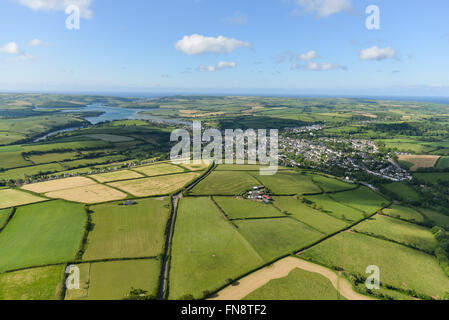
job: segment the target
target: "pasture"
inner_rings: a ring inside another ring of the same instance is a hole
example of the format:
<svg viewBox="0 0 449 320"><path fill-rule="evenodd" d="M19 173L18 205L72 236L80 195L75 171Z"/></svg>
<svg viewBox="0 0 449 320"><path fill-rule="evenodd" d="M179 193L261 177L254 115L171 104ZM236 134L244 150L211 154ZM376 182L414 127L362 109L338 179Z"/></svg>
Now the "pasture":
<svg viewBox="0 0 449 320"><path fill-rule="evenodd" d="M126 194L113 188L108 187L104 185L98 184L89 185L80 187L49 192L45 194L48 197L53 198L64 199L70 201L89 204L92 204L105 202L118 200L126 198L127 196Z"/></svg>
<svg viewBox="0 0 449 320"><path fill-rule="evenodd" d="M0 209L0 229L2 228L8 219L11 213L11 209Z"/></svg>
<svg viewBox="0 0 449 320"><path fill-rule="evenodd" d="M378 194L372 191L366 187L361 187L354 190L338 193L331 195L331 198L344 205L350 207L360 210L369 215L374 213L381 209L383 204L387 204L390 202Z"/></svg>
<svg viewBox="0 0 449 320"><path fill-rule="evenodd" d="M434 166L438 169L442 169L443 170L449 168L449 157L447 156L443 156L445 157L441 157L436 164L436 166Z"/></svg>
<svg viewBox="0 0 449 320"><path fill-rule="evenodd" d="M266 263L272 260L299 250L323 237L323 235L315 230L300 222L287 217L285 218L264 219L244 220L234 221L238 227L238 232L243 235L248 242L252 245Z"/></svg>
<svg viewBox="0 0 449 320"><path fill-rule="evenodd" d="M28 177L39 175L43 175L48 173L52 173L59 172L65 169L58 163L48 163L50 164L45 164L25 167L21 168L13 169L1 172L0 173L0 180L19 179L25 179Z"/></svg>
<svg viewBox="0 0 449 320"><path fill-rule="evenodd" d="M169 276L169 299L179 299L187 295L191 295L196 299L204 297L207 293L218 289L226 284L228 279L234 279L254 269L263 264L263 260L249 243L245 239L223 216L209 198L182 198L178 209L172 246L171 260Z"/></svg>
<svg viewBox="0 0 449 320"><path fill-rule="evenodd" d="M163 176L145 178L134 180L130 180L118 182L108 183L109 185L129 193L137 197L145 197L157 195L165 195L173 192L181 188L201 175L201 173L195 172L191 172L189 173L185 173Z"/></svg>
<svg viewBox="0 0 449 320"><path fill-rule="evenodd" d="M317 208L324 210L328 214L342 220L354 222L361 220L364 218L363 212L357 209L350 207L344 205L334 200L328 195L324 194L320 195L310 196L305 196L304 198L316 204Z"/></svg>
<svg viewBox="0 0 449 320"><path fill-rule="evenodd" d="M405 182L393 182L395 183L391 183L382 185L382 188L385 188L388 192L392 193L395 197L403 201L410 202L418 202L422 199L421 198L419 194L412 186Z"/></svg>
<svg viewBox="0 0 449 320"><path fill-rule="evenodd" d="M18 208L13 218L6 227L0 234L0 272L19 268L64 262L73 260L81 244L81 240L84 232L84 228L87 218L83 206L58 200L41 203Z"/></svg>
<svg viewBox="0 0 449 320"><path fill-rule="evenodd" d="M372 218L363 222L355 227L354 230L371 235L383 237L412 247L421 249L431 253L434 251L438 244L435 238L428 228L422 227L412 223L407 222L390 217L379 215L377 215Z"/></svg>
<svg viewBox="0 0 449 320"><path fill-rule="evenodd" d="M269 217L273 217L282 216L284 215L271 205L267 205L263 203L245 199L241 198L221 197L214 197L214 199L230 219L244 219L248 218Z"/></svg>
<svg viewBox="0 0 449 320"><path fill-rule="evenodd" d="M447 215L445 215L434 210L426 208L420 208L419 210L430 220L437 224L438 225L446 227L449 227L449 216Z"/></svg>
<svg viewBox="0 0 449 320"><path fill-rule="evenodd" d="M96 180L101 183L102 183L125 180L141 178L144 177L144 176L137 172L129 170L119 170L121 171L116 171L92 175L90 177Z"/></svg>
<svg viewBox="0 0 449 320"><path fill-rule="evenodd" d="M321 189L313 182L312 178L313 176L303 172L287 171L279 171L277 174L269 176L264 176L260 175L256 172L249 173L254 176L266 187L272 192L277 195L311 194L316 193L320 193Z"/></svg>
<svg viewBox="0 0 449 320"><path fill-rule="evenodd" d="M7 273L0 274L0 300L55 300L59 298L59 294L62 288L62 278L64 267L63 265L56 265L58 266L53 266L29 269Z"/></svg>
<svg viewBox="0 0 449 320"><path fill-rule="evenodd" d="M93 230L89 232L87 249L83 256L83 260L95 260L109 258L129 258L157 256L163 252L165 237L164 237L167 220L169 216L169 211L168 207L169 199L166 198L162 199L144 199L136 201L138 204L127 206L116 203L110 203L91 207L92 213L91 215L94 226Z"/></svg>
<svg viewBox="0 0 449 320"><path fill-rule="evenodd" d="M174 165L167 163L164 163L160 164L154 164L146 166L138 167L132 169L147 176L155 176L171 174L184 172L185 170L175 165Z"/></svg>
<svg viewBox="0 0 449 320"><path fill-rule="evenodd" d="M398 155L398 160L408 162L413 164L413 165L410 169L410 170L415 171L421 168L433 168L436 164L440 158L440 156L432 155Z"/></svg>
<svg viewBox="0 0 449 320"><path fill-rule="evenodd" d="M422 214L419 212L409 207L402 206L398 205L392 205L391 207L383 209L382 212L384 214L392 217L401 219L413 222L424 222L424 218Z"/></svg>
<svg viewBox="0 0 449 320"><path fill-rule="evenodd" d="M356 188L356 185L347 183L343 181L333 178L320 175L313 175L313 179L312 177L313 182L323 189L323 191L328 192L334 192Z"/></svg>
<svg viewBox="0 0 449 320"><path fill-rule="evenodd" d="M420 251L387 241L365 235L348 232L344 232L333 237L302 253L299 257L334 268L341 268L346 271L358 274L362 276L366 276L365 271L367 266L374 265L378 266L381 271L381 283L405 290L414 290L419 293L434 297L442 297L449 287L449 279L445 274L434 257Z"/></svg>
<svg viewBox="0 0 449 320"><path fill-rule="evenodd" d="M437 173L414 173L413 175L416 179L425 184L435 184L439 182L439 181L448 182L449 180L449 172L439 172Z"/></svg>
<svg viewBox="0 0 449 320"><path fill-rule="evenodd" d="M0 209L18 206L44 201L47 199L40 197L36 196L26 192L21 191L14 189L4 189L0 191Z"/></svg>
<svg viewBox="0 0 449 320"><path fill-rule="evenodd" d="M0 168L7 169L33 165L33 164L34 163L24 159L22 155L22 152L18 151L20 152L14 151L16 152L0 152Z"/></svg>
<svg viewBox="0 0 449 320"><path fill-rule="evenodd" d="M318 231L324 234L331 234L342 229L343 229L349 225L348 223L342 220L336 218L321 211L312 208L308 206L299 199L295 197L275 197L274 200L275 200L274 205L278 208L283 212L290 215L294 218L300 221Z"/></svg>
<svg viewBox="0 0 449 320"><path fill-rule="evenodd" d="M233 171L213 171L203 180L196 185L190 192L194 195L238 195L250 190L255 186L261 185L259 181L258 181L247 172Z"/></svg>
<svg viewBox="0 0 449 320"><path fill-rule="evenodd" d="M268 168L268 165L261 165L241 164L221 164L217 166L215 170L220 171L258 171L262 168ZM280 166L279 165L278 170L288 170L288 168Z"/></svg>

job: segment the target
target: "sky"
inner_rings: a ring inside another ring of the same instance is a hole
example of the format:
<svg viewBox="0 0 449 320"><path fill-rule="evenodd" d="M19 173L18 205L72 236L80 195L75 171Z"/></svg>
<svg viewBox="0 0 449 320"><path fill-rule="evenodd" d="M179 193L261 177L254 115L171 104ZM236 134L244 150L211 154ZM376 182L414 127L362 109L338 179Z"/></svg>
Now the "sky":
<svg viewBox="0 0 449 320"><path fill-rule="evenodd" d="M217 94L354 95L449 96L449 0L263 0L0 0L0 91L61 92L131 92ZM79 12L79 29L74 28L77 14Z"/></svg>

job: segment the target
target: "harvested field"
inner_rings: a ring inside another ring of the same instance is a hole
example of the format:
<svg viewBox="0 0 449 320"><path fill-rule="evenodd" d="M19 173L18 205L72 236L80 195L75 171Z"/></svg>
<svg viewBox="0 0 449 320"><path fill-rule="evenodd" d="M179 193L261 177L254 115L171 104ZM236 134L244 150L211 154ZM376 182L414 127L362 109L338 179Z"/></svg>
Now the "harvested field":
<svg viewBox="0 0 449 320"><path fill-rule="evenodd" d="M140 178L145 177L137 172L129 170L120 170L122 171L117 171L92 175L90 177L96 180L101 183L117 181L124 180Z"/></svg>
<svg viewBox="0 0 449 320"><path fill-rule="evenodd" d="M40 197L25 192L14 189L4 189L0 191L0 209L2 209L17 206L45 201L47 199Z"/></svg>
<svg viewBox="0 0 449 320"><path fill-rule="evenodd" d="M93 180L83 177L69 177L71 178L60 179L43 182L25 185L21 188L23 189L37 193L44 193L63 190L97 184Z"/></svg>
<svg viewBox="0 0 449 320"><path fill-rule="evenodd" d="M435 167L436 164L440 157L441 156L435 155L398 155L399 162L400 161L404 161L415 164L410 168L413 171L419 170L417 169L421 168L431 168Z"/></svg>
<svg viewBox="0 0 449 320"><path fill-rule="evenodd" d="M159 177L152 177L135 180L124 181L120 182L108 183L112 186L125 191L135 196L140 197L144 197L156 195L163 195L168 194L175 191L179 189L201 175L201 173L195 173L191 173L179 174L163 176Z"/></svg>
<svg viewBox="0 0 449 320"><path fill-rule="evenodd" d="M150 177L153 176L163 175L184 172L185 170L175 165L174 165L167 163L163 163L161 164L157 164L140 167L137 167L132 170L134 170L144 174L145 175Z"/></svg>
<svg viewBox="0 0 449 320"><path fill-rule="evenodd" d="M54 198L64 199L70 201L89 204L99 203L123 199L128 196L124 193L115 189L99 184L95 184L93 185L88 185L86 186L50 192L45 194L47 197Z"/></svg>

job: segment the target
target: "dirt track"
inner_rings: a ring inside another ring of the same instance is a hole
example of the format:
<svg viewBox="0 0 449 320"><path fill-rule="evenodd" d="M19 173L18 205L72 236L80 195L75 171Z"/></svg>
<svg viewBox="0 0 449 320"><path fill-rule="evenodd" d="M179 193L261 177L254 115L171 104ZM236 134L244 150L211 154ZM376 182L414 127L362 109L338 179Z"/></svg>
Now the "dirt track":
<svg viewBox="0 0 449 320"><path fill-rule="evenodd" d="M354 291L350 283L345 279L339 276L334 272L324 267L306 261L298 258L288 257L275 263L271 266L267 267L255 272L240 280L236 286L230 285L218 293L216 298L215 297L210 300L241 300L252 292L266 284L271 280L286 277L293 269L298 268L311 272L317 273L329 279L337 291L348 300L375 300L369 297L364 296Z"/></svg>

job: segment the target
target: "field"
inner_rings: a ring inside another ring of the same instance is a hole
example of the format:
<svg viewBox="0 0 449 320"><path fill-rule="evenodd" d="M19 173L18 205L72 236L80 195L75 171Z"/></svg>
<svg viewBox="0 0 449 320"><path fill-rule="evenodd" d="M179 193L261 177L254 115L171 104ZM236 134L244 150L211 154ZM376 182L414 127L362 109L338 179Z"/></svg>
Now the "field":
<svg viewBox="0 0 449 320"><path fill-rule="evenodd" d="M0 272L14 269L47 264L66 262L73 260L80 246L86 220L86 213L81 205L67 203L63 201L57 200L18 208L13 218L6 227L0 234Z"/></svg>
<svg viewBox="0 0 449 320"><path fill-rule="evenodd" d="M433 221L437 224L441 226L449 227L449 216L445 215L430 209L424 208L420 208L419 210L429 219Z"/></svg>
<svg viewBox="0 0 449 320"><path fill-rule="evenodd" d="M83 260L95 260L109 258L126 258L149 257L156 256L162 253L165 239L164 235L166 223L169 215L168 204L168 198L163 199L154 199L138 200L137 204L129 206L119 205L119 203L110 203L91 207L92 213L93 230L89 232L87 249L83 256Z"/></svg>
<svg viewBox="0 0 449 320"><path fill-rule="evenodd" d="M144 174L144 175L149 176L154 176L171 174L176 173L184 172L185 170L175 165L165 163L161 164L158 164L140 167L135 168L134 170Z"/></svg>
<svg viewBox="0 0 449 320"><path fill-rule="evenodd" d="M6 169L20 167L32 165L33 163L24 159L21 152L0 152L0 157L1 159L0 164L0 168Z"/></svg>
<svg viewBox="0 0 449 320"><path fill-rule="evenodd" d="M342 220L336 218L321 211L313 209L305 204L299 199L295 197L274 197L275 203L274 205L284 212L291 215L294 218L315 229L322 233L327 234L331 234L339 230L343 229L349 225L348 223Z"/></svg>
<svg viewBox="0 0 449 320"><path fill-rule="evenodd" d="M268 166L266 165L259 165L239 164L221 164L216 166L218 167L214 170L221 171L259 171L261 167L262 168L268 168ZM278 170L288 170L288 168L279 166L281 167L278 167Z"/></svg>
<svg viewBox="0 0 449 320"><path fill-rule="evenodd" d="M375 265L379 267L381 271L381 283L390 285L396 288L407 290L414 290L419 293L434 297L442 297L449 287L449 280L440 267L436 259L429 255L420 251L387 241L364 235L345 232L323 242L301 254L300 257L331 267L338 267L350 272L364 276L366 267L371 265Z"/></svg>
<svg viewBox="0 0 449 320"><path fill-rule="evenodd" d="M326 192L336 192L349 189L353 189L357 186L352 184L351 184L338 180L334 178L331 178L319 175L314 175L313 177L313 181Z"/></svg>
<svg viewBox="0 0 449 320"><path fill-rule="evenodd" d="M305 199L310 201L314 203L319 208L323 210L328 214L342 220L351 222L355 222L360 220L364 218L363 212L359 210L342 204L338 202L333 200L329 195L323 194L322 195L306 196Z"/></svg>
<svg viewBox="0 0 449 320"><path fill-rule="evenodd" d="M439 182L439 181L448 182L449 180L449 173L447 172L440 172L436 173L414 173L414 175L413 175L417 180L421 181L426 184L435 184Z"/></svg>
<svg viewBox="0 0 449 320"><path fill-rule="evenodd" d="M59 299L60 292L62 288L62 278L64 266L59 265L57 266L53 266L29 269L7 273L0 274L0 300L54 300Z"/></svg>
<svg viewBox="0 0 449 320"><path fill-rule="evenodd" d="M113 188L108 187L104 185L97 184L80 187L50 192L44 194L48 197L53 198L64 199L70 201L82 203L91 204L112 201L118 200L126 198L126 194Z"/></svg>
<svg viewBox="0 0 449 320"><path fill-rule="evenodd" d="M238 227L238 232L242 234L264 260L268 262L276 258L298 251L304 247L320 239L324 235L302 223L288 217L286 218L264 219L246 220L234 221Z"/></svg>
<svg viewBox="0 0 449 320"><path fill-rule="evenodd" d="M119 171L111 172L93 175L91 176L90 177L102 183L109 182L125 180L140 178L144 177L144 176L137 172L129 170L121 170Z"/></svg>
<svg viewBox="0 0 449 320"><path fill-rule="evenodd" d="M213 171L208 177L203 180L192 189L191 192L192 195L238 195L243 193L252 189L253 186L261 185L256 179L246 172L234 171Z"/></svg>
<svg viewBox="0 0 449 320"><path fill-rule="evenodd" d="M436 164L440 158L440 156L430 155L399 155L398 158L401 161L410 162L408 163L413 163L413 165L410 169L410 170L415 171L421 168L433 168Z"/></svg>
<svg viewBox="0 0 449 320"><path fill-rule="evenodd" d="M14 189L4 189L0 191L0 209L18 206L44 201L47 199L40 197L31 194Z"/></svg>
<svg viewBox="0 0 449 320"><path fill-rule="evenodd" d="M436 166L437 169L444 169L442 170L449 168L449 157L445 156L446 157L441 157L437 163Z"/></svg>
<svg viewBox="0 0 449 320"><path fill-rule="evenodd" d="M402 221L397 219L380 215L377 215L369 220L363 222L354 228L357 232L366 233L370 235L380 236L412 247L421 249L431 253L433 253L438 244L435 238L429 229L407 222Z"/></svg>
<svg viewBox="0 0 449 320"><path fill-rule="evenodd" d="M346 300L345 298L341 297L330 281L326 278L316 273L310 272L297 268L289 272L288 276L278 279L272 280L262 287L256 290L244 298L244 300Z"/></svg>
<svg viewBox="0 0 449 320"><path fill-rule="evenodd" d="M240 198L222 197L214 197L214 199L225 213L230 219L244 219L248 218L269 217L275 217L282 216L284 215L271 205L267 205L260 202L253 201Z"/></svg>
<svg viewBox="0 0 449 320"><path fill-rule="evenodd" d="M0 230L3 227L7 220L11 212L11 209L0 209Z"/></svg>
<svg viewBox="0 0 449 320"><path fill-rule="evenodd" d="M279 171L276 175L266 176L259 175L258 173L250 173L256 175L258 180L266 187L272 192L277 195L311 194L321 192L320 188L313 183L312 177L314 176L306 174L302 172L284 171Z"/></svg>
<svg viewBox="0 0 449 320"><path fill-rule="evenodd" d="M211 200L207 198L183 198L180 203L178 210L172 247L172 257L169 276L169 299L178 299L187 295L191 295L196 298L201 298L207 293L217 289L226 284L228 279L237 277L263 264L263 260L257 253L229 222L222 216Z"/></svg>
<svg viewBox="0 0 449 320"><path fill-rule="evenodd" d="M31 191L37 193L44 193L79 187L82 187L97 184L93 180L88 178L82 177L73 177L69 178L52 180L44 182L35 183L26 185L22 187L25 190Z"/></svg>
<svg viewBox="0 0 449 320"><path fill-rule="evenodd" d="M0 180L7 179L14 179L16 180L21 179L25 179L30 176L38 175L44 172L57 172L65 169L58 163L48 163L50 164L45 164L14 169L9 170L0 172Z"/></svg>
<svg viewBox="0 0 449 320"><path fill-rule="evenodd" d="M383 209L382 212L384 214L395 218L399 218L405 220L413 222L424 222L424 218L422 214L419 212L411 208L403 206L395 205L393 205L389 208Z"/></svg>
<svg viewBox="0 0 449 320"><path fill-rule="evenodd" d="M155 177L152 177L134 180L130 180L118 182L109 183L109 185L122 190L131 194L138 197L144 197L158 195L165 195L175 191L181 188L188 183L201 175L201 173L190 172L192 173L186 173Z"/></svg>
<svg viewBox="0 0 449 320"><path fill-rule="evenodd" d="M147 291L146 295L151 295L153 296L157 294L160 271L160 261L156 259L147 259L145 260L134 260L88 263L78 265L81 277L80 290L68 290L65 299L68 300L120 300L126 298L132 288L141 289Z"/></svg>
<svg viewBox="0 0 449 320"><path fill-rule="evenodd" d="M387 204L389 202L384 198L366 187L361 187L357 189L350 191L333 194L331 197L338 202L345 205L362 211L369 215L374 213L381 209L383 204Z"/></svg>
<svg viewBox="0 0 449 320"><path fill-rule="evenodd" d="M420 195L408 184L404 182L393 182L395 183L386 184L382 186L384 188L389 192L395 195L395 197L407 202L419 202L421 199Z"/></svg>
<svg viewBox="0 0 449 320"><path fill-rule="evenodd" d="M207 161L201 161L200 165L192 162L181 162L179 165L190 171L199 171L204 170L210 166L211 164L211 162Z"/></svg>

